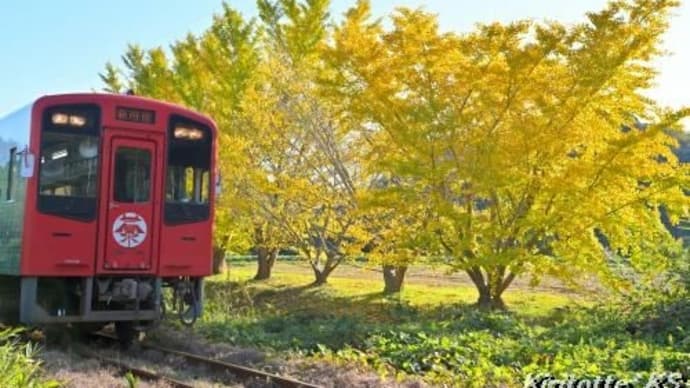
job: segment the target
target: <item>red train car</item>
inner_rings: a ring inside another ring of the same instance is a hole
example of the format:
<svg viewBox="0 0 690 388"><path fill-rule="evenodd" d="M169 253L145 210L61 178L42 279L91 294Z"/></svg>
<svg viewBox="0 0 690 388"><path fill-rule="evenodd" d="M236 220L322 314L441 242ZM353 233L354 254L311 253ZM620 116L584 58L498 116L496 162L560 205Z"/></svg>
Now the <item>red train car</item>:
<svg viewBox="0 0 690 388"><path fill-rule="evenodd" d="M29 106L0 120L0 311L6 319L15 318L26 324L84 323L115 322L121 333L159 321L164 313L164 295L172 296L174 309L189 323L201 314L203 280L212 270L212 229L215 183L216 127L212 120L185 108L141 97L109 94L69 94L42 97Z"/></svg>

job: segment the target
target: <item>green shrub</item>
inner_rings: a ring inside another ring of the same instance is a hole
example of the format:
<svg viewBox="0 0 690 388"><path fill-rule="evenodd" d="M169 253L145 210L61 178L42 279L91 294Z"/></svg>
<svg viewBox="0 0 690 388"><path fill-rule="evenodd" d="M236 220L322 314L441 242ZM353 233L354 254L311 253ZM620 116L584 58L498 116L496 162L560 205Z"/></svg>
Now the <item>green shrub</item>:
<svg viewBox="0 0 690 388"><path fill-rule="evenodd" d="M0 333L0 387L5 387L9 388L16 387L56 387L60 385L56 382L52 381L44 381L41 379L40 366L40 362L35 359L37 349L35 345L31 343L22 344L19 340L20 329L3 329Z"/></svg>

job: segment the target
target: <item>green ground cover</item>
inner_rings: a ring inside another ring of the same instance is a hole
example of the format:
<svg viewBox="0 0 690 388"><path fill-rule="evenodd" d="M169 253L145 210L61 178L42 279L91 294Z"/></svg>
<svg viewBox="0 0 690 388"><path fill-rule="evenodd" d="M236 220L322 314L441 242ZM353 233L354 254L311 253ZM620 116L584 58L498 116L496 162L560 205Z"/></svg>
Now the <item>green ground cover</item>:
<svg viewBox="0 0 690 388"><path fill-rule="evenodd" d="M380 293L381 279L352 268L334 274L328 285L320 288L309 287L312 276L306 267L297 263L282 263L270 281L251 282L255 267L250 263L233 263L228 273L211 278L207 284L207 305L204 319L198 324L202 333L215 340L328 359L334 362L352 362L365 364L381 373L398 377L409 375L420 376L430 383L457 386L521 386L529 375L548 373L563 378L569 375L592 378L609 375L629 381L646 382L651 373L677 371L690 375L690 338L686 333L690 310L683 300L660 302L644 306L549 289L530 289L522 286L509 290L505 297L510 311L489 313L477 311L471 304L477 297L471 284L435 280L431 277L414 278L397 297L385 297Z"/></svg>

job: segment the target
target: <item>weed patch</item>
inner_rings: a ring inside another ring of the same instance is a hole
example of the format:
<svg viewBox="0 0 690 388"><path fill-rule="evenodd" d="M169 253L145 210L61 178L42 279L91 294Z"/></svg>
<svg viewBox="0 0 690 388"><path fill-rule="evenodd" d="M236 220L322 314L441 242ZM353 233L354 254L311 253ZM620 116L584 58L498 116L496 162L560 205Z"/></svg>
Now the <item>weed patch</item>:
<svg viewBox="0 0 690 388"><path fill-rule="evenodd" d="M19 387L38 388L59 387L58 383L54 381L44 381L41 375L40 362L36 360L35 356L37 351L36 345L29 343L23 343L19 341L19 337L20 329L15 329L8 328L0 330L0 387L6 387L10 388Z"/></svg>
<svg viewBox="0 0 690 388"><path fill-rule="evenodd" d="M686 299L680 299L633 308L629 303L611 301L595 305L576 296L539 291L519 290L506 296L510 309L506 312L480 312L470 305L474 298L471 287L408 285L403 294L392 298L372 291L379 284L367 280L334 278L328 286L320 288L305 287L301 273L288 274L266 282L245 282L240 271L239 278L220 278L207 283L207 314L200 325L201 332L212 338L242 345L248 345L342 362L351 362L367 365L383 374L422 376L428 383L458 386L521 386L528 376L548 373L558 378L568 377L593 378L610 375L631 382L642 382L655 372L680 372L690 376L690 342L684 334L684 323L689 307Z"/></svg>

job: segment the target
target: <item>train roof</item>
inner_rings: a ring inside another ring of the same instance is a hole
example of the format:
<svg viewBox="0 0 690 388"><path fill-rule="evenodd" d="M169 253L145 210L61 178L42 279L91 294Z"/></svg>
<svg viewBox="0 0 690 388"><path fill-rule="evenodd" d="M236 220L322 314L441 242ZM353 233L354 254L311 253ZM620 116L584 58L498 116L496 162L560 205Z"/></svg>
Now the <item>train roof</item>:
<svg viewBox="0 0 690 388"><path fill-rule="evenodd" d="M123 105L128 105L138 107L147 107L151 109L166 109L182 113L189 118L210 125L213 131L215 131L215 122L209 117L190 108L175 104L163 101L140 96L108 93L67 93L65 94L59 94L45 95L19 109L0 118L0 137L7 139L10 134L14 133L13 138L28 139L29 133L28 123L30 119L33 106L38 105L48 104L54 101L59 104L62 103L89 103ZM24 128L22 133L17 133L19 127Z"/></svg>
<svg viewBox="0 0 690 388"><path fill-rule="evenodd" d="M210 117L191 108L176 104L160 100L140 96L123 94L107 93L99 93L74 93L46 95L36 100L35 104L42 104L48 101L54 100L59 103L63 101L79 101L83 103L113 104L118 105L132 105L142 108L148 107L152 109L168 109L179 113L183 113L188 118L208 124L209 124L215 132L215 123Z"/></svg>

